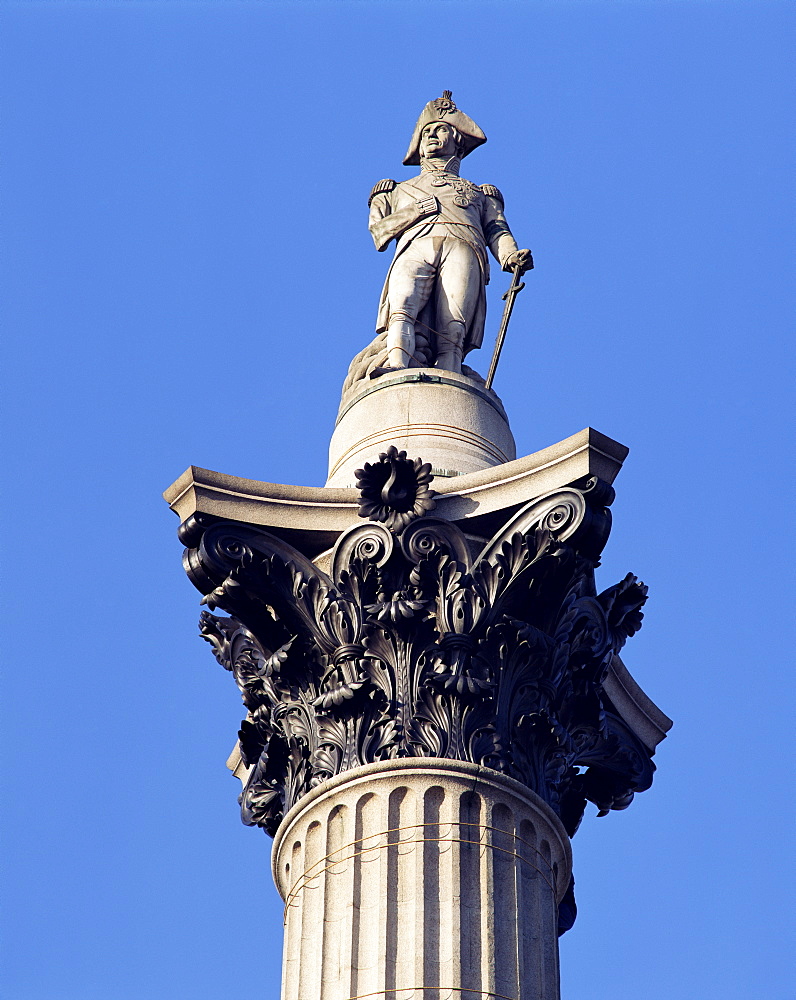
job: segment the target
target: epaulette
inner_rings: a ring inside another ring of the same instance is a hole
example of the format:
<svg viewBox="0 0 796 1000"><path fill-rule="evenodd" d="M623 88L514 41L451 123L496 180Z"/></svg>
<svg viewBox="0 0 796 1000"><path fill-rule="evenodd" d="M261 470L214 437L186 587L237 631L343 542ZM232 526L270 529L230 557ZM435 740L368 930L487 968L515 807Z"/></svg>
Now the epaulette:
<svg viewBox="0 0 796 1000"><path fill-rule="evenodd" d="M368 207L375 196L381 193L387 193L393 190L396 186L396 181L388 178L379 181L372 189L368 200Z"/></svg>
<svg viewBox="0 0 796 1000"><path fill-rule="evenodd" d="M494 198L503 206L504 202L503 196L498 188L490 184L483 184L479 187L484 194Z"/></svg>

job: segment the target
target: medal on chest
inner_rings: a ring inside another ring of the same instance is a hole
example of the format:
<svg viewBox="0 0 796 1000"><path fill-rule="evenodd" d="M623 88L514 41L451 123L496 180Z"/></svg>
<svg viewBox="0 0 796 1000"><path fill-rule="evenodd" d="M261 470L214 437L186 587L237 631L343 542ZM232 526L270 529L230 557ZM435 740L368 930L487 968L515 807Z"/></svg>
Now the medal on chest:
<svg viewBox="0 0 796 1000"><path fill-rule="evenodd" d="M451 183L456 193L453 200L455 205L464 208L472 204L474 188L469 181L458 178Z"/></svg>
<svg viewBox="0 0 796 1000"><path fill-rule="evenodd" d="M453 199L453 203L458 207L465 208L473 204L475 189L469 181L454 175L443 172L435 172L430 179L431 186L435 188L451 187L455 193Z"/></svg>

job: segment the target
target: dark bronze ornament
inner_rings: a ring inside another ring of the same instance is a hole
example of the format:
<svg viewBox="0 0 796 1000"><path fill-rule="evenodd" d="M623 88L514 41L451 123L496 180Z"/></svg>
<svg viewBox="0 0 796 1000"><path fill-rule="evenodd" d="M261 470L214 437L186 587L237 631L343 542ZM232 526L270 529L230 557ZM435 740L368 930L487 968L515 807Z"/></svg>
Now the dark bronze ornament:
<svg viewBox="0 0 796 1000"><path fill-rule="evenodd" d="M330 577L287 544L259 528L221 521L204 528L199 545L185 553L188 570L210 609L221 608L235 618L203 614L201 628L223 666L233 672L249 711L241 740L244 759L253 770L243 796L244 820L274 831L284 811L314 784L350 767L380 759L418 755L470 760L510 774L532 788L557 810L573 834L588 797L602 810L625 807L635 791L648 786L652 771L648 753L624 727L601 691L601 682L615 654L640 625L647 589L631 576L598 596L593 589L593 559L579 552L578 537L589 519L606 520L608 511L589 509L582 492L570 488L532 502L471 560L466 538L452 522L423 518L394 535L379 524L359 524L342 535L334 550Z"/></svg>
<svg viewBox="0 0 796 1000"><path fill-rule="evenodd" d="M364 468L355 472L360 490L359 515L383 523L392 531L399 532L414 519L432 510L435 506L434 494L429 485L433 478L430 464L408 459L405 451L399 451L391 445L385 453L379 454L379 461L375 463L365 463Z"/></svg>

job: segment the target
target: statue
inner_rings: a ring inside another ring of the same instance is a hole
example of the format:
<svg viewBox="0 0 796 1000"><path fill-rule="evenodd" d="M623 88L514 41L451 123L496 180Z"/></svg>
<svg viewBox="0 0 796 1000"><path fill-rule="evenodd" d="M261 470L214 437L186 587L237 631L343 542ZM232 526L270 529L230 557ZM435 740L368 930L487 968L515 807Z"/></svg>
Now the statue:
<svg viewBox="0 0 796 1000"><path fill-rule="evenodd" d="M406 181L382 180L375 185L369 198L369 228L377 249L383 252L394 239L397 248L382 292L374 341L352 361L343 391L344 398L355 382L399 369L432 366L462 374L462 357L482 344L486 308L485 287L489 280L488 248L505 271L523 272L533 267L531 251L518 248L504 216L502 194L491 184L476 185L459 176L461 159L487 140L476 123L456 107L449 90L427 105L419 117L403 164L420 166L420 174ZM482 381L469 367L463 373Z"/></svg>

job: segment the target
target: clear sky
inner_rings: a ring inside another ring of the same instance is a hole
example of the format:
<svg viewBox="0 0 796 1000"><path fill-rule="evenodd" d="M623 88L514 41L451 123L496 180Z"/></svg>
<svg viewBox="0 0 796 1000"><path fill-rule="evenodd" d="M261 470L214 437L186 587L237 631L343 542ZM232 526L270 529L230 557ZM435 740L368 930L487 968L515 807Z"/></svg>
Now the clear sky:
<svg viewBox="0 0 796 1000"><path fill-rule="evenodd" d="M282 909L269 875L269 838L239 823L236 782L223 767L243 712L236 689L197 636L198 596L182 573L175 518L159 495L190 464L265 481L321 485L340 386L350 359L371 337L388 255L376 254L366 227L366 200L375 180L410 176L401 159L420 108L446 88L490 137L463 165L466 177L501 187L512 229L538 262L518 303L495 385L507 406L521 455L537 450L591 425L632 448L617 484L614 531L597 581L606 588L632 570L651 586L645 626L626 648L628 667L676 725L659 752L656 782L628 811L597 820L591 808L573 844L580 916L561 949L564 1000L794 1000L785 933L791 908L793 621L791 528L793 319L793 4L766 2L493 2L142 2L3 2L2 16L5 570L2 1000L215 1000L278 996ZM495 274L485 342L491 347L507 276ZM485 371L489 350L470 360Z"/></svg>

